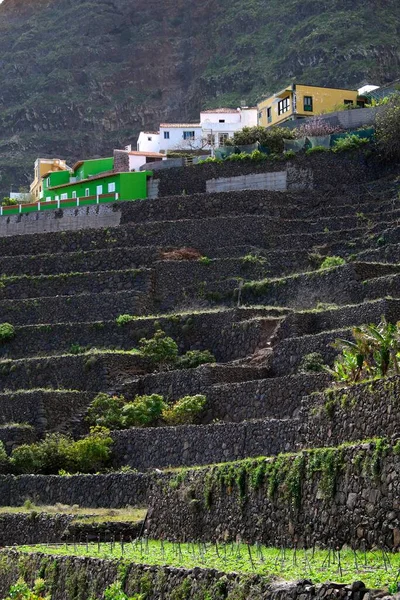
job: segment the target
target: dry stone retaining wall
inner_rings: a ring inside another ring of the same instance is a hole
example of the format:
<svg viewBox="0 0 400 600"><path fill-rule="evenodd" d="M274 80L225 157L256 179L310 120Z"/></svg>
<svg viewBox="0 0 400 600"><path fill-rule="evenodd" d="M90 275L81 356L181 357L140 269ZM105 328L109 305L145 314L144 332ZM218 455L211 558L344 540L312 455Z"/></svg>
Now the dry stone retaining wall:
<svg viewBox="0 0 400 600"><path fill-rule="evenodd" d="M307 452L298 458L287 458L293 466L285 477L283 464L278 462L275 475L261 477L256 470L260 463L236 463L228 475L228 467L212 467L190 471L173 486L161 479L153 488L150 500L149 532L152 537L186 540L241 540L253 543L257 541L273 546L294 545L340 547L344 544L357 548L387 547L393 549L400 545L400 518L399 505L400 457L397 447L384 448L371 443L364 446L343 447L337 450L319 450L320 466L314 470L315 461L319 457ZM271 477L278 477L278 486L271 485ZM224 468L226 476L224 483L222 472ZM221 468L221 478L217 477Z"/></svg>
<svg viewBox="0 0 400 600"><path fill-rule="evenodd" d="M8 594L10 586L16 582L21 572L24 572L27 582L32 585L40 573L52 586L52 600L65 600L73 591L76 598L101 598L107 587L123 577L123 588L129 597L139 594L145 590L147 600L158 600L162 597L167 600L183 597L187 600L198 600L202 598L249 598L255 600L335 600L339 597L343 600L374 600L376 592L369 590L360 582L347 586L332 583L314 586L309 580L272 585L267 578L251 575L244 576L232 573L226 573L198 568L188 570L166 567L127 564L122 561L114 561L91 558L52 556L37 553L28 555L7 550L0 554L0 594L4 597Z"/></svg>

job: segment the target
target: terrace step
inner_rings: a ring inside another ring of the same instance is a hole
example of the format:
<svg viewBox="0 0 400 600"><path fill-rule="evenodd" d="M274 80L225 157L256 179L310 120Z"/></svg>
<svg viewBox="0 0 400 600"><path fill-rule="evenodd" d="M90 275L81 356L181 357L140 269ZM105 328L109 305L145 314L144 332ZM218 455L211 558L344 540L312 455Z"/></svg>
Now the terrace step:
<svg viewBox="0 0 400 600"><path fill-rule="evenodd" d="M249 420L239 423L220 423L205 425L185 425L177 427L137 428L111 433L114 440L113 453L115 458L114 467L129 466L142 472L153 469L211 464L236 460L248 457L266 456L296 450L296 433L300 423L296 419L260 419L258 420Z"/></svg>
<svg viewBox="0 0 400 600"><path fill-rule="evenodd" d="M177 313L162 316L138 317L122 326L118 326L115 320L106 321L28 325L16 327L15 336L11 341L0 344L0 357L17 359L30 356L35 357L77 353L93 348L130 350L138 345L139 340L144 337L149 338L154 335L156 323L160 325L162 329L178 343L179 351L183 353L189 350L210 350L219 362L239 359L253 353L273 335L287 311L261 309L205 309L192 312ZM242 341L245 331L248 339Z"/></svg>
<svg viewBox="0 0 400 600"><path fill-rule="evenodd" d="M140 315L148 314L154 312L152 302L147 293L132 291L123 291L119 292L90 294L80 294L72 296L63 296L47 297L19 300L0 300L0 313L4 322L9 322L15 325L24 325L47 324L78 322L93 322L94 318L107 320L115 318L121 314L126 313Z"/></svg>
<svg viewBox="0 0 400 600"><path fill-rule="evenodd" d="M48 298L56 296L74 296L84 294L112 293L116 291L136 291L149 293L152 283L151 277L153 272L149 269L125 270L73 273L62 273L54 275L3 277L0 289L0 299L11 299L15 300L31 298Z"/></svg>
<svg viewBox="0 0 400 600"><path fill-rule="evenodd" d="M203 253L215 245L217 239L220 246L233 246L253 245L274 248L300 247L304 248L337 240L345 241L355 237L380 234L384 230L398 225L389 212L382 221L371 227L350 222L350 226L342 230L329 231L323 232L316 222L315 226L310 226L309 219L293 221L283 221L262 216L255 219L253 215L204 218L200 220L158 221L127 225L106 229L97 229L82 231L70 231L66 237L59 233L51 233L17 237L18 244L13 245L14 255L39 254L58 252L85 251L97 249L110 249L114 247L147 247L150 239L155 246L195 247ZM6 242L7 238L0 238L0 251L5 257L9 251L9 246ZM288 243L287 237L293 238L293 243Z"/></svg>
<svg viewBox="0 0 400 600"><path fill-rule="evenodd" d="M39 434L49 431L59 431L65 421L73 417L73 415L87 407L93 399L94 394L82 391L63 389L37 389L19 389L15 391L0 392L0 424L13 423L27 423L33 426Z"/></svg>
<svg viewBox="0 0 400 600"><path fill-rule="evenodd" d="M114 386L122 379L126 379L135 375L149 371L149 364L139 356L129 353L104 351L104 352L81 354L76 356L72 355L0 361L0 392L10 393L19 390L26 390L39 388L72 390L80 390L90 392L106 391Z"/></svg>

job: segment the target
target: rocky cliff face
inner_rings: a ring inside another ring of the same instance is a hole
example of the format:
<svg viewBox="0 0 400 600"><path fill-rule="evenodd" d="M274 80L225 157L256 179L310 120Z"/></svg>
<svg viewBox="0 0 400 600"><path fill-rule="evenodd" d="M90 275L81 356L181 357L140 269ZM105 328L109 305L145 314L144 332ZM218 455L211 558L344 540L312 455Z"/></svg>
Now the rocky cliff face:
<svg viewBox="0 0 400 600"><path fill-rule="evenodd" d="M10 183L24 184L31 178L32 162L39 155L58 155L69 159L110 153L113 148L131 143L142 128L154 129L160 121L195 119L201 107L225 104L251 103L293 79L339 86L357 85L369 81L380 83L400 75L400 6L397 0L327 0L317 3L289 0L285 3L275 0L105 0L5 0L0 7L0 191L6 193Z"/></svg>

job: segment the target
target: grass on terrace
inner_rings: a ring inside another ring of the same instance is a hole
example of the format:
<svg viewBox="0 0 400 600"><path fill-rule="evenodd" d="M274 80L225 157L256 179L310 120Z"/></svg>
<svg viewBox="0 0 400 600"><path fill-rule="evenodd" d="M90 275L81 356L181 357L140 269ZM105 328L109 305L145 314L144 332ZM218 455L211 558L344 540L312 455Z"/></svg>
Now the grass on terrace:
<svg viewBox="0 0 400 600"><path fill-rule="evenodd" d="M157 565L165 565L190 569L197 566L216 569L223 572L256 573L264 576L271 580L281 580L290 581L309 577L315 583L321 583L329 580L341 583L349 583L361 579L367 587L377 588L394 587L399 577L400 567L400 553L391 554L378 550L367 552L344 549L339 552L330 550L296 550L269 548L260 545L232 544L176 543L142 539L127 543L91 543L83 545L74 544L23 546L16 549L25 553L38 552L51 555L87 556L106 559L121 559L138 564Z"/></svg>
<svg viewBox="0 0 400 600"><path fill-rule="evenodd" d="M147 510L138 508L128 507L119 509L103 508L90 508L80 507L75 505L71 506L61 504L51 505L35 505L30 503L20 507L0 507L0 516L14 514L31 514L33 513L51 515L57 515L62 514L74 516L74 521L81 523L124 522L135 523L143 520Z"/></svg>

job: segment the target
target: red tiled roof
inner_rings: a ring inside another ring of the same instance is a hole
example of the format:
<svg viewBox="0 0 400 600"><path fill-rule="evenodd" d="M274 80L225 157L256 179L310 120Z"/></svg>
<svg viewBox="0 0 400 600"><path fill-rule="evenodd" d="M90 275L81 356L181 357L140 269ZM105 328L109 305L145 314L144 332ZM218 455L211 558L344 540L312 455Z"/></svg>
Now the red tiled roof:
<svg viewBox="0 0 400 600"><path fill-rule="evenodd" d="M138 156L151 157L156 157L156 158L160 157L164 157L167 155L160 153L155 152L137 151L131 151L127 153L130 155Z"/></svg>

